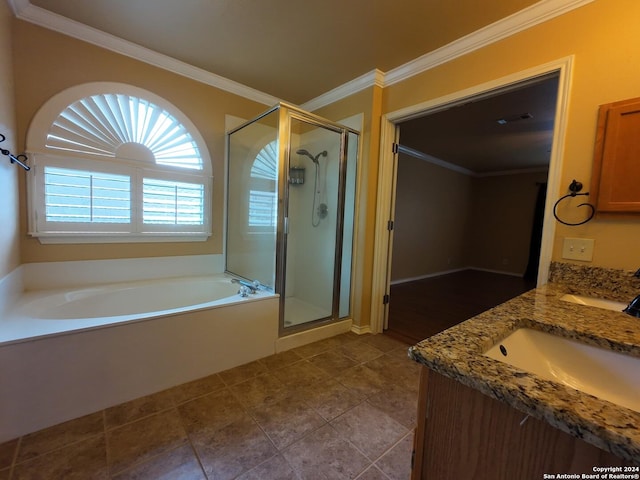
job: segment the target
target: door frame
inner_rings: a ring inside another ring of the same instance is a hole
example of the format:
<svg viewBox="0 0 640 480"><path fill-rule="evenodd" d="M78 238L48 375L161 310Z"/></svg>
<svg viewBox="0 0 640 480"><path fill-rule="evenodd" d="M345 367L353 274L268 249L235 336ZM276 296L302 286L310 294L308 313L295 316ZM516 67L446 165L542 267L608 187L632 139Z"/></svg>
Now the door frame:
<svg viewBox="0 0 640 480"><path fill-rule="evenodd" d="M537 283L538 287L547 283L552 254L556 227L552 212L553 203L552 197L559 191L564 153L574 55L563 58L446 95L382 115L381 120L380 145L374 248L370 327L372 333L381 333L388 317L388 303L384 299L389 293L391 266L392 231L388 228L389 222L394 220L395 189L398 155L393 146L397 139L399 123L475 99L491 96L498 91L518 86L524 82L554 73L558 73L558 86L552 146L549 166L548 183Z"/></svg>

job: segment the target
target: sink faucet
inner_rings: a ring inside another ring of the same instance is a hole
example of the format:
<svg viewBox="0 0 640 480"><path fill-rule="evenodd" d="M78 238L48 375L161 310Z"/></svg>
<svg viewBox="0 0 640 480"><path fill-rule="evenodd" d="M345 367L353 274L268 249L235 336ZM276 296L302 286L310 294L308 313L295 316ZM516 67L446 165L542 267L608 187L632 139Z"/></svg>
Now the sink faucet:
<svg viewBox="0 0 640 480"><path fill-rule="evenodd" d="M240 289L238 293L243 297L247 297L249 293L254 295L257 291L260 285L259 281L255 280L252 282L248 282L243 280L232 278L231 281L232 283L236 283L240 285Z"/></svg>
<svg viewBox="0 0 640 480"><path fill-rule="evenodd" d="M627 307L623 310L623 312L635 317L640 318L640 295L638 295L635 299L631 301Z"/></svg>
<svg viewBox="0 0 640 480"><path fill-rule="evenodd" d="M635 297L623 311L623 312L628 314L632 316L640 318L640 294L639 296ZM640 268L632 275L637 278L640 278Z"/></svg>

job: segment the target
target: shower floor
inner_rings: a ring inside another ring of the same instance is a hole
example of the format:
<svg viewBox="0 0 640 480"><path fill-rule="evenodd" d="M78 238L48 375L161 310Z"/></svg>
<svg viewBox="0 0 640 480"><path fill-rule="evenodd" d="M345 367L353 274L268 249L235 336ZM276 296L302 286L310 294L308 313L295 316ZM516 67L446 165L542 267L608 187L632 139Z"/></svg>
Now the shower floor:
<svg viewBox="0 0 640 480"><path fill-rule="evenodd" d="M284 323L285 327L288 327L302 324L323 318L329 317L331 315L331 311L317 306L294 297L287 297L285 301L285 316Z"/></svg>

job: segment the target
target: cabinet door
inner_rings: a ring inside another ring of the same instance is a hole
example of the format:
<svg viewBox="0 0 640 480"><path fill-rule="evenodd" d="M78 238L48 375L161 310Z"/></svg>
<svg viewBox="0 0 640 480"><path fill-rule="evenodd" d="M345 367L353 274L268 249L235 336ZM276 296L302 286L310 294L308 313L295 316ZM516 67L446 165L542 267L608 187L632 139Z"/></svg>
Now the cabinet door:
<svg viewBox="0 0 640 480"><path fill-rule="evenodd" d="M596 144L593 178L591 191L596 199L598 212L640 213L640 98L626 101L600 106L598 137Z"/></svg>
<svg viewBox="0 0 640 480"><path fill-rule="evenodd" d="M427 375L421 375L420 402L427 407L418 416L418 440L415 444L416 450L412 480L526 480L543 479L545 473L584 474L591 473L595 465L622 466L632 464L553 427L544 421L529 417L506 404L491 398L474 389L430 370Z"/></svg>

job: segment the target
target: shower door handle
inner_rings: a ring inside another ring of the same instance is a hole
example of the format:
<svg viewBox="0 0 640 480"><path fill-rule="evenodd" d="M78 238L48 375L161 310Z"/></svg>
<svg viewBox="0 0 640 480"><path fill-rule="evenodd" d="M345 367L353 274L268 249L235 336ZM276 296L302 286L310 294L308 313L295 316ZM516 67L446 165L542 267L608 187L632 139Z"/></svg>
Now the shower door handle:
<svg viewBox="0 0 640 480"><path fill-rule="evenodd" d="M284 217L283 228L285 236L286 235L289 233L289 224L288 217Z"/></svg>

